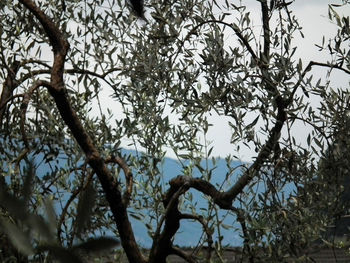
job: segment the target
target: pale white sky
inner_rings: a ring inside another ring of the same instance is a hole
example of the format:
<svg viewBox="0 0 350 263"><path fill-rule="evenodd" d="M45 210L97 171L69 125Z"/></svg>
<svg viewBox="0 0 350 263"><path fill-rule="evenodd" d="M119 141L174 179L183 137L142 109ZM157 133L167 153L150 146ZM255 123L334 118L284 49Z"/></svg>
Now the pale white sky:
<svg viewBox="0 0 350 263"><path fill-rule="evenodd" d="M336 26L328 21L328 3L340 4L341 0L296 0L295 4L290 5L290 8L299 20L299 24L303 27L303 31L305 38L301 38L299 34L295 35L295 40L294 45L298 47L296 55L305 61L304 66L310 60L316 60L322 62L326 62L328 58L326 54L319 53L318 48L314 45L321 43L323 35L327 38L332 36L336 31ZM255 157L254 146L252 149L242 146L239 153L235 152L235 146L230 144L231 132L228 123L229 118L216 116L214 112L209 119L213 125L209 130L207 135L207 139L214 147L213 156L225 157L229 154L236 155L243 161L250 161ZM255 0L243 0L242 2L247 4L247 8L250 13L258 34L261 30L260 11L259 3ZM342 73L335 71L332 80L334 87L340 87L349 88L349 77ZM294 136L299 139L301 143L305 143L305 140L310 129L299 124L292 131ZM113 109L116 110L115 103L108 96L108 92L104 90L102 95L103 100L102 106L106 108L114 104ZM312 72L315 77L323 77L326 73L324 69L315 68ZM335 9L341 14L350 15L350 4L340 9ZM131 141L125 140L121 145L127 148ZM174 155L170 150L167 156L174 157ZM252 121L256 116L250 116ZM118 110L114 112L118 115ZM311 103L318 103L316 101Z"/></svg>
<svg viewBox="0 0 350 263"><path fill-rule="evenodd" d="M316 60L322 62L326 62L328 58L326 54L319 53L315 44L320 44L324 35L326 39L336 33L336 26L328 21L328 3L341 4L340 0L329 1L327 0L296 0L296 3L290 5L290 9L299 20L299 24L303 27L304 39L296 33L294 45L298 47L296 54L296 58L300 58L305 61L304 66L311 60ZM214 148L211 156L217 156L224 157L229 154L240 157L241 160L250 162L256 155L254 151L254 147L249 148L242 145L239 152L235 152L235 146L230 144L231 132L228 123L229 118L212 113L209 119L213 125L209 130L206 138ZM255 0L243 0L242 2L247 4L247 8L251 15L257 34L261 31L261 24L259 3ZM311 129L300 123L294 126L292 133L300 143L305 145L307 136ZM335 71L332 79L333 83L336 87L349 87L349 78L343 74ZM312 72L314 79L325 76L326 70L318 68L314 68ZM110 103L106 93L103 97L105 98L102 106L114 105L113 108L117 114L115 102ZM341 14L350 14L350 5L337 10ZM130 149L131 140L124 140L120 146ZM166 154L170 157L176 157L171 150ZM257 116L249 116L248 122L252 121ZM318 101L311 101L316 105Z"/></svg>
<svg viewBox="0 0 350 263"><path fill-rule="evenodd" d="M311 60L322 62L326 62L329 57L325 54L320 53L315 45L321 43L323 35L327 38L335 34L337 27L328 20L328 3L338 4L342 1L314 0L296 0L296 3L291 5L290 8L299 20L299 24L303 27L304 39L299 34L295 35L295 40L294 45L298 47L296 53L296 57L300 57L304 61L304 66ZM246 161L251 161L256 155L254 148L250 149L242 145L239 153L234 152L234 147L230 143L230 139L231 135L230 130L227 124L228 117L219 117L214 115L211 119L214 125L209 131L208 138L214 146L213 155L224 157L229 154L233 154L238 155L241 160ZM293 127L292 133L301 144L305 145L307 136L311 128L299 123ZM331 79L334 87L340 87L349 88L349 77L340 72L334 71ZM242 1L248 3L248 8L252 15L253 22L257 27L261 24L259 16L259 7L256 0ZM324 79L327 70L314 67L311 73L316 81L320 77ZM350 5L337 9L339 14L350 15ZM317 101L312 101L311 103L317 104ZM251 121L256 117L251 116Z"/></svg>

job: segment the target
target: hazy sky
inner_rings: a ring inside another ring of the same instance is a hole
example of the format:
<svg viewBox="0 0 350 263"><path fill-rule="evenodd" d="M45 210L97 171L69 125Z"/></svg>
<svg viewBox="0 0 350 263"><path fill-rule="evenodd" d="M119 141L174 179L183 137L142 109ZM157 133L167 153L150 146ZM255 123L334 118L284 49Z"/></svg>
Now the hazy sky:
<svg viewBox="0 0 350 263"><path fill-rule="evenodd" d="M331 1L325 0L297 0L290 7L294 15L299 19L299 23L302 27L305 38L301 38L299 34L295 35L295 40L294 45L298 47L295 58L300 57L305 61L304 66L310 60L316 60L322 62L327 62L327 54L320 54L315 44L321 43L323 35L330 37L336 33L336 26L328 21L328 3L341 4L341 0L335 0ZM246 147L242 147L239 153L234 152L234 146L230 144L231 133L227 123L228 117L217 117L214 113L210 119L214 125L209 131L207 138L214 145L213 155L224 157L229 154L234 155L238 155L241 160L250 161L256 154L253 149L251 150ZM261 30L261 24L259 3L255 0L243 0L251 14L251 18L257 31ZM332 84L336 87L342 87L349 88L349 77L335 70ZM293 130L293 134L302 142L305 142L309 129L300 124ZM312 72L314 75L320 77L325 76L326 72L325 70L315 68ZM350 5L337 10L341 14L350 15ZM113 102L109 103L110 99L107 98L107 94L104 90L103 95L105 99L103 106L116 105ZM122 146L126 147L131 141L123 141ZM170 151L168 155L172 157L175 155Z"/></svg>
<svg viewBox="0 0 350 263"><path fill-rule="evenodd" d="M315 44L320 44L323 36L329 37L333 36L336 32L337 27L328 20L328 3L338 4L342 1L310 0L296 0L296 3L292 4L290 8L299 20L299 24L303 27L304 39L299 34L295 35L294 45L298 47L295 58L300 57L304 62L304 66L311 60L315 60L321 62L326 62L328 58L325 54L321 54ZM228 118L215 116L212 119L214 126L209 132L208 139L212 142L215 147L213 151L213 155L224 157L228 154L238 154L233 151L233 147L230 143L230 130L227 124ZM311 129L299 123L293 128L292 133L300 143L305 144L308 133ZM349 77L342 73L334 71L332 81L334 87L340 87L349 88ZM243 3L248 3L248 8L252 15L254 23L257 27L261 25L260 18L259 8L256 4L256 0L243 1ZM254 149L249 149L243 145L238 155L243 161L249 161L256 156ZM326 75L327 70L314 67L312 73L316 77L322 77ZM345 6L340 9L336 9L341 14L350 15L350 5ZM317 103L316 100L311 103Z"/></svg>
<svg viewBox="0 0 350 263"><path fill-rule="evenodd" d="M325 0L297 0L290 7L294 14L299 20L299 24L303 27L304 39L296 33L293 45L298 47L295 57L296 59L301 58L304 62L304 66L311 60L316 60L322 62L326 62L328 58L326 54L319 53L315 44L320 44L322 40L323 35L327 38L333 36L336 32L337 27L328 20L328 3L341 4L340 0L329 1ZM244 161L251 161L256 155L254 148L250 149L242 145L239 153L235 152L235 147L230 143L231 133L228 123L229 118L221 116L216 116L214 112L210 118L210 120L213 125L209 130L207 135L207 139L214 148L212 156L226 157L229 154L237 156ZM260 6L257 0L243 0L242 2L247 5L247 9L251 13L251 17L258 34L261 30ZM292 133L300 143L305 144L308 133L311 129L299 123L293 127ZM334 71L333 85L337 87L349 87L349 78L338 72ZM315 77L322 77L326 75L326 70L318 68L314 68L312 73ZM350 14L350 5L337 10L341 14ZM121 146L127 148L131 141L129 140L124 140ZM170 157L174 157L174 153L171 150L166 154ZM104 105L115 105L115 103L108 103L106 98ZM252 121L257 116L250 116ZM318 101L312 101L315 105Z"/></svg>

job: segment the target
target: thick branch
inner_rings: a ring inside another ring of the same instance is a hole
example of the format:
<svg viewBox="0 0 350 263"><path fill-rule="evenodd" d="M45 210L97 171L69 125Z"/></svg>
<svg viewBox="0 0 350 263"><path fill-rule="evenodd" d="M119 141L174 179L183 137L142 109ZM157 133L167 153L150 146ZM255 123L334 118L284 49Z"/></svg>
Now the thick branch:
<svg viewBox="0 0 350 263"><path fill-rule="evenodd" d="M262 15L263 29L264 49L262 60L262 61L267 63L268 65L268 61L270 60L270 35L269 14L269 10L267 2L267 0L261 0L261 7Z"/></svg>
<svg viewBox="0 0 350 263"><path fill-rule="evenodd" d="M131 227L127 212L127 208L124 203L116 180L114 180L103 159L94 145L92 140L84 128L76 113L69 102L63 79L64 67L66 56L69 46L58 27L38 8L32 0L20 0L21 3L27 7L40 22L50 40L54 53L54 61L51 73L51 82L48 90L54 99L60 113L64 121L83 150L89 164L93 169L97 175L101 184L114 217L122 243L130 263L143 263L145 261L137 245L134 234Z"/></svg>
<svg viewBox="0 0 350 263"><path fill-rule="evenodd" d="M249 184L254 177L258 174L264 162L268 159L280 137L280 134L285 121L286 121L286 117L285 108L289 105L281 99L277 100L278 110L277 119L275 125L271 131L268 139L262 148L259 154L254 162L238 181L226 192L221 192L216 189L212 184L208 182L198 178L191 178L183 176L179 176L175 178L170 181L170 188L167 195L171 195L173 193L182 186L185 185L189 188L193 188L213 198L213 200L220 208L225 209L232 209L232 203L235 198L242 192L244 187Z"/></svg>
<svg viewBox="0 0 350 263"><path fill-rule="evenodd" d="M158 227L154 235L154 240L153 245L151 249L149 258L149 262L154 263L152 262L161 263L166 263L167 256L171 254L172 248L172 241L173 237L179 229L180 225L181 214L178 209L179 197L188 190L188 185L185 183L177 187L170 188L163 202L164 206L166 209L158 225ZM160 235L161 228L165 220L164 228Z"/></svg>
<svg viewBox="0 0 350 263"><path fill-rule="evenodd" d="M106 163L110 162L117 163L123 170L125 176L126 184L126 189L123 195L123 201L126 206L129 204L133 188L133 176L132 172L130 168L127 164L123 158L119 157L112 156L107 159L106 158Z"/></svg>
<svg viewBox="0 0 350 263"><path fill-rule="evenodd" d="M13 93L17 86L17 84L15 80L16 79L16 75L20 67L20 64L16 59L8 69L7 76L3 84L1 96L0 101L0 127L1 127L3 123L3 119L6 108L6 105L11 97L12 97Z"/></svg>
<svg viewBox="0 0 350 263"><path fill-rule="evenodd" d="M68 44L59 28L58 28L52 20L47 16L45 14L33 1L29 0L20 0L21 3L39 20L45 31L45 32L49 38L50 43L53 48L54 53L56 54L63 51L66 51L68 47Z"/></svg>

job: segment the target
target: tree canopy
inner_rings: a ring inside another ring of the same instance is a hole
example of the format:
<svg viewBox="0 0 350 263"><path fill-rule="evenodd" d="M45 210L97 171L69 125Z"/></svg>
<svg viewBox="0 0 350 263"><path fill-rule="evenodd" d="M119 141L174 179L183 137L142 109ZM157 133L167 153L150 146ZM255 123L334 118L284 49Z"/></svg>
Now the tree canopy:
<svg viewBox="0 0 350 263"><path fill-rule="evenodd" d="M223 245L221 231L227 229L240 235L243 241L242 259L252 262L282 262L289 256L301 261L307 257L305 250L322 236L322 230L345 210L338 205L349 170L349 139L348 132L350 109L349 86L337 87L329 80L336 71L346 79L350 76L349 17L342 16L340 11L350 3L346 0L328 6L328 19L338 27L330 38L315 44L321 54L320 61L309 61L296 55L302 46L294 42L296 35L303 36L302 27L293 11L296 1L272 0L256 0L253 8L244 1L146 1L144 17L136 1L126 2L118 0L63 0L59 1L5 0L0 3L0 78L1 82L0 115L0 194L1 260L43 261L53 257L66 262L81 262L80 251L96 251L120 244L130 263L165 262L169 255L176 255L188 262L210 261L213 257L222 262ZM208 134L214 129L212 116L223 119L229 127L232 151L225 159L227 167L225 171L216 169L217 158L211 155L216 146L208 142ZM204 230L191 254L172 243L181 225L193 220ZM144 223L153 241L147 254L136 241L131 217ZM166 155L176 156L182 173L169 180L161 166ZM251 163L233 164L245 146L256 152ZM197 209L193 197L193 189L208 203L206 210ZM313 74L319 67L328 71L321 79L314 79ZM297 129L305 129L305 138L297 138ZM228 218L240 226L222 223ZM105 237L106 230L114 233L115 238ZM126 146L133 148L133 152L122 150ZM260 13L253 16L251 8Z"/></svg>

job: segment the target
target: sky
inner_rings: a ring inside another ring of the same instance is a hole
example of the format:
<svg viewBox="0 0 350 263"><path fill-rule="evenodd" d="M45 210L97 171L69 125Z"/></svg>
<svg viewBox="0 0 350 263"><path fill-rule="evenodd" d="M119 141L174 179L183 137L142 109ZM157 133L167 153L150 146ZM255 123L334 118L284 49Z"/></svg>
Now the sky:
<svg viewBox="0 0 350 263"><path fill-rule="evenodd" d="M331 1L325 0L296 0L290 7L294 15L298 18L299 24L303 29L304 39L298 34L295 35L294 46L298 47L296 53L295 58L302 58L304 67L309 61L313 60L321 62L327 62L327 54L321 54L315 44L321 44L323 36L327 39L335 34L337 29L336 25L331 23L328 18L328 4L341 4L341 0L335 0ZM210 122L214 125L209 130L206 139L214 148L212 152L212 156L225 158L228 155L236 156L242 161L247 162L251 162L256 156L253 145L249 148L241 144L239 152L235 152L235 146L230 143L231 135L231 131L228 122L229 118L224 116L219 116L213 112L209 118ZM261 31L260 9L259 4L256 0L243 0L251 14L251 19L256 28L257 34ZM306 145L306 139L311 129L301 123L296 123L293 127L291 133L301 145ZM349 77L338 71L333 71L331 79L333 87L345 87L349 88ZM327 70L320 68L314 67L311 72L314 77L314 81L320 78L324 80ZM337 10L339 14L350 15L350 4ZM310 103L317 107L318 100L313 97ZM176 157L171 150L167 152L167 157ZM247 123L254 120L256 116L248 116ZM127 140L121 144L125 147L129 149ZM285 128L283 133L286 134Z"/></svg>
<svg viewBox="0 0 350 263"><path fill-rule="evenodd" d="M303 27L304 39L299 34L295 35L294 45L298 47L296 53L296 57L300 57L303 61L303 65L307 65L308 61L313 60L321 62L326 62L327 58L324 54L320 54L315 44L321 44L323 35L327 38L333 36L336 32L337 27L328 20L328 4L340 4L342 1L312 0L297 0L290 8L299 20L299 24ZM238 156L243 161L251 162L256 155L253 147L250 149L242 145L239 153L234 152L234 148L230 143L230 138L231 134L230 129L227 124L228 117L221 117L213 115L211 119L214 125L209 132L207 137L214 147L213 155L223 157L229 154ZM311 129L298 122L291 132L302 145L306 145L306 138ZM331 80L334 87L342 87L349 88L349 77L342 73L334 71ZM252 19L257 28L261 24L259 14L259 8L256 4L256 0L242 1L248 4L247 6L252 15ZM326 70L314 67L312 73L316 79L321 78L324 80L324 77L327 72ZM350 5L337 10L339 14L350 15ZM317 105L318 101L311 101L311 103Z"/></svg>
<svg viewBox="0 0 350 263"><path fill-rule="evenodd" d="M297 49L295 56L296 59L302 58L304 67L312 60L326 63L328 58L326 53L320 53L315 45L321 43L324 35L326 40L336 34L337 26L329 21L328 16L328 4L341 4L342 0L296 0L289 8L297 18L304 34L304 38L299 34L295 34L295 38L293 44ZM219 116L213 111L208 119L213 125L208 131L206 139L210 146L214 146L212 156L224 158L228 155L235 156L240 160L246 162L252 162L257 154L254 150L254 144L249 148L240 143L240 149L237 153L235 146L230 143L231 137L231 130L228 124L230 118L223 116ZM251 19L258 35L261 31L260 7L257 0L243 0L242 2L247 6L247 10L251 13ZM296 123L292 128L291 133L296 139L297 143L304 146L306 145L306 139L311 130L309 126L305 126L301 123ZM333 87L342 87L349 88L349 77L338 71L333 71L331 79ZM314 67L311 73L314 77L314 81L320 78L324 80L327 73L325 69ZM350 3L340 9L336 9L339 14L350 15ZM121 146L128 149L136 149L130 146L133 142L130 140L126 139L122 141ZM167 157L176 158L174 152L169 149L166 155ZM316 107L319 102L316 98L311 98L310 103ZM252 115L245 120L248 124L257 117ZM106 102L101 105L111 105L108 101L107 95L103 96ZM286 134L286 129L283 129L282 134ZM261 137L263 141L267 137ZM112 105L116 103L111 101ZM218 0L223 2L226 0Z"/></svg>
<svg viewBox="0 0 350 263"><path fill-rule="evenodd" d="M324 54L320 54L315 44L321 43L323 36L330 37L336 32L337 27L328 20L328 3L340 4L341 0L297 0L289 7L299 20L299 24L303 27L304 38L297 34L295 36L294 45L298 47L296 53L296 57L300 57L304 62L305 66L309 60L316 60L322 62L326 62L327 58ZM230 143L231 135L231 131L228 125L229 118L224 116L217 116L214 112L209 119L213 125L209 130L206 138L214 148L211 156L224 157L230 154L237 156L240 160L249 162L253 160L256 155L253 147L249 148L242 145L240 152L235 152L235 147ZM243 0L251 14L251 17L258 33L261 28L260 9L257 0ZM349 88L349 77L338 71L333 71L332 83L334 87L342 87ZM305 144L307 135L310 131L310 127L306 127L298 123L292 131L301 144ZM102 96L103 98L102 106L116 105L108 96L108 93L103 92ZM326 74L326 70L318 68L314 68L312 72L313 76L324 78ZM337 10L341 14L350 15L350 4ZM129 145L132 141L124 140L120 146L131 149ZM176 157L172 151L168 151L167 157ZM318 101L310 101L316 105ZM250 116L252 121L256 116Z"/></svg>

